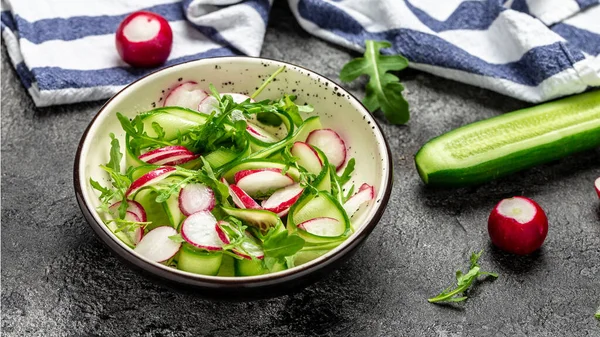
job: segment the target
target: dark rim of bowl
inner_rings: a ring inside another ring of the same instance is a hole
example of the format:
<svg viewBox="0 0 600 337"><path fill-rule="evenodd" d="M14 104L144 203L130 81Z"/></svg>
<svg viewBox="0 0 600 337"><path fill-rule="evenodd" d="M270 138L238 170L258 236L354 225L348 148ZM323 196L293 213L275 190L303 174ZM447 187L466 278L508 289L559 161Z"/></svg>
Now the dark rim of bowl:
<svg viewBox="0 0 600 337"><path fill-rule="evenodd" d="M111 101L131 86L142 80L166 69L189 63L212 59L229 59L240 58L270 61L302 69L321 77L335 84L346 94L351 97L362 106L365 111L369 111L360 100L334 81L325 76L304 67L283 61L260 57L238 56L226 56L224 57L213 57L187 61L159 69L148 74L127 85L108 100L100 109L90 122L84 132L78 145L74 165L74 185L78 204L87 221L94 231L111 250L127 261L139 268L166 280L173 281L194 286L213 287L221 287L237 288L241 286L253 288L275 284L296 279L313 273L334 263L353 250L368 237L380 220L387 206L391 195L393 180L393 165L392 156L388 142L381 128L375 119L371 116L373 122L382 136L388 159L388 167L387 186L378 208L370 221L364 225L363 230L347 239L347 245L335 253L314 264L287 274L262 274L260 279L249 279L245 277L235 277L220 279L203 278L204 275L189 275L174 273L152 264L141 259L130 250L120 245L100 227L104 225L99 223L91 216L95 210L89 208L83 196L79 174L81 152L89 131L96 120Z"/></svg>

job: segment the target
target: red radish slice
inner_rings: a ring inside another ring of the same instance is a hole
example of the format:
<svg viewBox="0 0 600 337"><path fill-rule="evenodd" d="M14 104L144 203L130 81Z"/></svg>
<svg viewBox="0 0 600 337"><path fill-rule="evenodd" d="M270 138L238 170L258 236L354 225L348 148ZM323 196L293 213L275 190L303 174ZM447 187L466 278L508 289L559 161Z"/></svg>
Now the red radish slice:
<svg viewBox="0 0 600 337"><path fill-rule="evenodd" d="M170 239L169 237L177 234L177 231L173 227L167 226L162 226L154 229L147 233L135 247L134 251L148 259L155 262L162 262L167 260L174 256L179 251L181 244Z"/></svg>
<svg viewBox="0 0 600 337"><path fill-rule="evenodd" d="M207 91L202 90L198 84L198 83L191 81L180 84L176 87L172 89L164 101L163 106L177 106L195 110L197 109L201 101L205 99L208 95Z"/></svg>
<svg viewBox="0 0 600 337"><path fill-rule="evenodd" d="M503 250L514 254L523 255L531 253L541 247L548 233L548 221L546 215L540 206L534 200L519 196L506 199L501 201L495 206L490 215L488 221L488 230L492 243Z"/></svg>
<svg viewBox="0 0 600 337"><path fill-rule="evenodd" d="M226 230L234 231L238 233L239 233L229 222L221 220L217 222L215 229L219 238L223 243L224 244L230 244L231 241L228 234L227 235Z"/></svg>
<svg viewBox="0 0 600 337"><path fill-rule="evenodd" d="M140 242L143 237L143 235L144 231L142 227L137 227L133 230L127 232L134 244L135 245L136 245ZM142 221L135 213L127 211L126 216L125 216L124 220L134 222L142 222Z"/></svg>
<svg viewBox="0 0 600 337"><path fill-rule="evenodd" d="M321 171L323 164L321 159L316 151L309 145L303 142L295 142L291 148L291 154L298 159L297 163L301 166L305 168L309 173L318 175Z"/></svg>
<svg viewBox="0 0 600 337"><path fill-rule="evenodd" d="M217 221L211 212L206 211L201 211L190 215L190 216L183 221L181 228L181 234L184 240L197 247L208 250L221 250L222 242L215 228Z"/></svg>
<svg viewBox="0 0 600 337"><path fill-rule="evenodd" d="M270 195L275 191L290 185L294 184L294 180L290 177L286 175L283 175L279 172L272 170L254 170L259 171L244 176L238 180L236 179L238 187L240 188L253 198L264 198ZM238 175L236 172L236 178Z"/></svg>
<svg viewBox="0 0 600 337"><path fill-rule="evenodd" d="M600 177L595 180L595 188L599 198L600 198Z"/></svg>
<svg viewBox="0 0 600 337"><path fill-rule="evenodd" d="M165 167L160 167L143 175L132 183L126 193L126 196L128 196L140 189L140 188L151 185L166 178L171 174L177 170L173 167L169 166L163 166Z"/></svg>
<svg viewBox="0 0 600 337"><path fill-rule="evenodd" d="M146 222L147 220L146 213L142 205L135 201L131 200L127 200L128 207L126 212L130 212L134 214L140 219L139 222ZM113 217L117 217L118 215L118 209L121 204L121 202L119 201L110 206L109 209L110 212Z"/></svg>
<svg viewBox="0 0 600 337"><path fill-rule="evenodd" d="M142 11L138 11L131 14L124 19L119 26L116 32L116 48L121 58L127 63L135 67L154 67L160 65L166 61L171 51L173 36L171 28L168 22L161 16L154 13Z"/></svg>
<svg viewBox="0 0 600 337"><path fill-rule="evenodd" d="M237 185L233 184L229 186L230 194L234 203L238 208L247 209L263 209L256 201L240 188Z"/></svg>
<svg viewBox="0 0 600 337"><path fill-rule="evenodd" d="M141 161L149 162L159 157L175 152L175 153L182 152L193 154L193 153L183 146L168 146L156 149L155 149L142 154L138 157Z"/></svg>
<svg viewBox="0 0 600 337"><path fill-rule="evenodd" d="M183 164L187 162L195 159L199 157L199 155L192 154L188 153L174 153L165 157L152 162L151 164L157 165L161 165L174 166Z"/></svg>
<svg viewBox="0 0 600 337"><path fill-rule="evenodd" d="M262 128L257 125L247 122L247 127L246 129L249 135L263 142L268 143L273 143L278 141L278 139L274 136Z"/></svg>
<svg viewBox="0 0 600 337"><path fill-rule="evenodd" d="M300 223L297 227L305 231L314 235L325 237L336 237L341 235L345 232L345 228L337 219L328 217L319 217Z"/></svg>
<svg viewBox="0 0 600 337"><path fill-rule="evenodd" d="M197 108L198 111L205 114L209 114L209 115L214 111L218 112L219 110L219 103L217 99L212 96L208 96L202 100L199 104Z"/></svg>
<svg viewBox="0 0 600 337"><path fill-rule="evenodd" d="M301 195L304 189L299 183L296 183L276 191L266 200L262 203L262 207L267 210L278 214L283 213L287 214L287 210L296 202Z"/></svg>
<svg viewBox="0 0 600 337"><path fill-rule="evenodd" d="M205 185L197 183L189 184L182 188L179 194L179 208L184 215L188 216L194 213L202 211L211 211L215 205L215 199L213 190L209 187Z"/></svg>
<svg viewBox="0 0 600 337"><path fill-rule="evenodd" d="M242 170L235 173L234 178L235 183L239 182L239 180L249 175L254 174L259 172L268 171L276 172L280 174L282 173L282 170L278 168L260 168L262 169Z"/></svg>
<svg viewBox="0 0 600 337"><path fill-rule="evenodd" d="M334 131L330 129L319 129L311 132L306 141L310 145L317 147L326 155L330 163L338 169L345 163L346 157L346 147L342 138Z"/></svg>
<svg viewBox="0 0 600 337"><path fill-rule="evenodd" d="M237 93L221 93L221 97L227 95L233 96L232 97L234 102L237 103L241 103L249 99L250 99L250 102L255 102L255 100L246 95Z"/></svg>
<svg viewBox="0 0 600 337"><path fill-rule="evenodd" d="M350 198L344 203L343 207L349 217L353 216L362 204L374 199L375 197L375 192L373 186L367 184L363 184L359 189L359 191Z"/></svg>

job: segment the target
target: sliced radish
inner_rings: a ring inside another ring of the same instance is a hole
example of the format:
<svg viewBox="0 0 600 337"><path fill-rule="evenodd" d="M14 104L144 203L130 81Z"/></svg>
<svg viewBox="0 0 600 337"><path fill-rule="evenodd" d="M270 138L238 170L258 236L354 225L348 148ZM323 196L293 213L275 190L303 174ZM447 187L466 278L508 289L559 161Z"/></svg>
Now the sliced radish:
<svg viewBox="0 0 600 337"><path fill-rule="evenodd" d="M128 231L127 232L131 239L135 246L136 245L141 241L144 231L142 227L141 226L137 226L134 230ZM134 222L142 222L142 220L135 213L127 211L126 216L125 216L124 220Z"/></svg>
<svg viewBox="0 0 600 337"><path fill-rule="evenodd" d="M241 233L234 227L229 222L221 220L217 222L215 229L219 238L223 243L224 244L230 244L231 242L230 234L227 234L232 232L241 235Z"/></svg>
<svg viewBox="0 0 600 337"><path fill-rule="evenodd" d="M158 148L141 154L138 158L143 161L150 163L158 158L163 158L163 156L173 153L187 153L194 154L183 146L165 146L167 147Z"/></svg>
<svg viewBox="0 0 600 337"><path fill-rule="evenodd" d="M249 99L250 99L250 102L255 102L255 100L246 95L237 93L221 93L221 97L225 96L226 95L230 95L235 103L241 103Z"/></svg>
<svg viewBox="0 0 600 337"><path fill-rule="evenodd" d="M171 174L177 170L173 167L169 166L163 166L165 167L160 167L143 175L132 183L129 188L126 192L126 197L137 191L142 187L149 186L168 177Z"/></svg>
<svg viewBox="0 0 600 337"><path fill-rule="evenodd" d="M160 65L166 61L171 51L173 36L171 28L167 20L157 14L144 11L139 11L131 14L124 19L120 24L115 35L117 51L121 58L127 63L135 67L154 67Z"/></svg>
<svg viewBox="0 0 600 337"><path fill-rule="evenodd" d="M281 170L275 169L264 169L260 170L248 170L253 172L250 173L242 171L236 173L235 177L237 186L247 193L251 197L259 199L267 197L277 190L285 187L294 184L294 180L290 177L281 173Z"/></svg>
<svg viewBox="0 0 600 337"><path fill-rule="evenodd" d="M337 237L345 233L345 226L338 220L334 218L328 217L319 217L300 223L297 227L311 234L323 237Z"/></svg>
<svg viewBox="0 0 600 337"><path fill-rule="evenodd" d="M298 159L297 163L301 166L305 168L309 173L318 175L322 169L323 163L317 152L309 145L303 142L295 142L292 146L290 151L292 155Z"/></svg>
<svg viewBox="0 0 600 337"><path fill-rule="evenodd" d="M351 197L344 203L343 207L349 217L353 216L362 204L374 199L375 197L375 192L373 186L367 184L363 184L359 189L359 191Z"/></svg>
<svg viewBox="0 0 600 337"><path fill-rule="evenodd" d="M184 240L197 247L208 250L221 250L222 242L215 228L217 221L211 212L206 211L202 211L190 215L182 224L181 229L181 234Z"/></svg>
<svg viewBox="0 0 600 337"><path fill-rule="evenodd" d="M219 102L215 97L211 96L208 96L202 100L199 104L197 108L198 111L205 114L211 114L213 111L218 112L219 110Z"/></svg>
<svg viewBox="0 0 600 337"><path fill-rule="evenodd" d="M286 213L282 215L285 215L289 209L298 199L301 195L304 189L298 182L294 184L278 190L273 193L268 199L262 202L262 207L267 210L271 211L278 214Z"/></svg>
<svg viewBox="0 0 600 337"><path fill-rule="evenodd" d="M177 234L177 231L173 227L167 226L162 226L154 229L147 233L135 247L134 251L151 261L160 262L166 261L172 257L179 251L181 244L170 239L169 237Z"/></svg>
<svg viewBox="0 0 600 337"><path fill-rule="evenodd" d="M213 190L209 187L203 184L197 183L189 184L182 188L179 194L179 208L184 215L188 216L194 213L202 211L211 211L215 205L215 199Z"/></svg>
<svg viewBox="0 0 600 337"><path fill-rule="evenodd" d="M240 188L237 185L233 184L229 186L230 194L235 205L240 208L245 209L261 209L261 207L256 201Z"/></svg>
<svg viewBox="0 0 600 337"><path fill-rule="evenodd" d="M278 141L278 139L274 136L262 128L257 125L247 122L247 127L246 129L249 135L263 142L268 143L273 143Z"/></svg>
<svg viewBox="0 0 600 337"><path fill-rule="evenodd" d="M276 168L261 168L259 169L241 170L235 173L234 175L234 179L235 183L239 182L239 180L249 175L256 173L265 171L269 171L276 172L280 174L282 173L282 169Z"/></svg>
<svg viewBox="0 0 600 337"><path fill-rule="evenodd" d="M139 203L135 201L131 200L127 200L128 207L126 212L130 212L134 214L140 219L139 222L146 222L147 220L146 213L142 205ZM118 209L121 204L121 202L119 201L110 206L109 209L110 212L113 217L118 217Z"/></svg>
<svg viewBox="0 0 600 337"><path fill-rule="evenodd" d="M600 198L600 177L595 180L595 188L599 198Z"/></svg>
<svg viewBox="0 0 600 337"><path fill-rule="evenodd" d="M197 82L190 81L181 84L171 90L164 101L163 106L177 106L195 110L197 109L201 101L208 97L208 93L200 88Z"/></svg>
<svg viewBox="0 0 600 337"><path fill-rule="evenodd" d="M311 132L306 141L309 145L317 147L326 155L330 163L334 165L338 169L345 163L346 157L346 147L342 138L334 131L330 129L320 129Z"/></svg>
<svg viewBox="0 0 600 337"><path fill-rule="evenodd" d="M541 247L548 233L548 221L546 215L541 207L534 200L519 196L506 199L501 201L495 206L490 215L488 221L488 230L492 243L501 249L508 252L520 255L529 254Z"/></svg>

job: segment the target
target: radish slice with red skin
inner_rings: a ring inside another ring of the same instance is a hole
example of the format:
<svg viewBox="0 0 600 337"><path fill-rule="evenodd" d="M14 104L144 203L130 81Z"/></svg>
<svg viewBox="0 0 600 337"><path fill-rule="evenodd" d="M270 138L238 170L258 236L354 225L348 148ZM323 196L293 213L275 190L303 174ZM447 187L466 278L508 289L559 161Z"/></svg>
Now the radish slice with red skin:
<svg viewBox="0 0 600 337"><path fill-rule="evenodd" d="M280 174L282 173L282 170L277 168L260 168L262 169L242 170L235 173L234 178L235 183L238 183L240 179L252 174L265 171L271 171L276 172Z"/></svg>
<svg viewBox="0 0 600 337"><path fill-rule="evenodd" d="M130 212L134 214L140 219L139 222L146 222L147 218L146 213L142 205L135 201L131 200L127 200L128 207L126 212ZM110 214L114 217L118 217L118 209L121 204L121 201L120 201L113 204L109 207Z"/></svg>
<svg viewBox="0 0 600 337"><path fill-rule="evenodd" d="M600 198L600 177L595 180L595 188L599 198Z"/></svg>
<svg viewBox="0 0 600 337"><path fill-rule="evenodd" d="M278 214L283 213L288 214L284 211L288 210L299 198L304 190L304 188L298 183L294 184L278 190L273 193L269 198L262 202L262 207L267 210Z"/></svg>
<svg viewBox="0 0 600 337"><path fill-rule="evenodd" d="M154 229L147 233L135 247L134 251L148 259L155 262L161 262L169 260L172 257L179 251L181 244L170 239L169 237L177 234L177 231L173 227L167 226L162 226Z"/></svg>
<svg viewBox="0 0 600 337"><path fill-rule="evenodd" d="M268 143L274 143L278 141L278 139L274 136L262 128L257 125L247 122L247 127L246 129L249 135L263 142Z"/></svg>
<svg viewBox="0 0 600 337"><path fill-rule="evenodd" d="M306 143L316 147L322 151L327 157L330 163L338 169L346 162L346 145L342 138L334 131L330 129L320 129L311 132L307 138Z"/></svg>
<svg viewBox="0 0 600 337"><path fill-rule="evenodd" d="M145 174L133 182L130 186L125 195L128 196L145 186L151 185L166 178L171 174L177 170L173 167L169 166L164 166L156 169Z"/></svg>
<svg viewBox="0 0 600 337"><path fill-rule="evenodd" d="M323 237L337 237L345 233L345 226L340 226L340 221L334 218L328 217L319 217L300 223L297 227L311 234Z"/></svg>
<svg viewBox="0 0 600 337"><path fill-rule="evenodd" d="M488 232L493 244L505 251L520 255L530 254L540 248L546 238L548 231L548 221L546 215L541 207L534 201L525 197L517 196L516 197L505 199L501 201L495 206L490 215L488 221Z"/></svg>
<svg viewBox="0 0 600 337"><path fill-rule="evenodd" d="M136 245L140 242L143 237L143 235L144 231L140 225L133 230L131 231L127 231L127 233L131 239L134 244L135 245ZM134 222L142 222L142 221L135 213L128 211L127 210L124 220Z"/></svg>
<svg viewBox="0 0 600 337"><path fill-rule="evenodd" d="M253 257L257 259L264 259L264 251L260 245L256 240L247 230L244 234L246 238L241 244L241 248L246 251L244 252L238 249L232 249L232 252L241 257L245 259L251 260ZM229 238L226 239L229 240Z"/></svg>
<svg viewBox="0 0 600 337"><path fill-rule="evenodd" d="M161 165L172 166L180 165L193 160L198 159L199 155L184 153L180 154L175 154L168 157L170 158L165 158L151 164L157 165Z"/></svg>
<svg viewBox="0 0 600 337"><path fill-rule="evenodd" d="M253 198L265 198L277 190L285 187L294 184L294 180L290 177L286 175L283 175L279 172L272 170L259 170L256 172L245 175L237 181L237 186L240 188Z"/></svg>
<svg viewBox="0 0 600 337"><path fill-rule="evenodd" d="M157 158L166 155L173 153L173 152L178 153L182 152L192 154L194 153L190 151L184 146L167 146L161 148L155 149L142 154L138 158L143 161L150 163Z"/></svg>
<svg viewBox="0 0 600 337"><path fill-rule="evenodd" d="M139 11L131 14L124 19L118 27L115 36L116 48L122 60L135 67L154 67L163 64L167 59L171 51L173 36L171 28L167 20L157 14L143 11Z"/></svg>
<svg viewBox="0 0 600 337"><path fill-rule="evenodd" d="M317 152L309 145L303 142L295 142L292 146L290 150L291 154L298 159L298 164L306 169L309 173L317 175L321 172L323 163Z"/></svg>
<svg viewBox="0 0 600 337"><path fill-rule="evenodd" d="M222 249L222 242L215 228L217 221L211 212L206 211L202 211L189 215L183 222L181 228L181 234L184 240L185 240L192 245L199 248L213 251Z"/></svg>
<svg viewBox="0 0 600 337"><path fill-rule="evenodd" d="M163 106L177 106L195 110L197 109L201 101L205 99L208 95L207 91L202 90L197 82L190 81L180 84L171 90L164 101Z"/></svg>
<svg viewBox="0 0 600 337"><path fill-rule="evenodd" d="M198 111L202 113L210 115L213 111L219 112L219 104L218 100L214 97L209 95L200 102L197 108Z"/></svg>
<svg viewBox="0 0 600 337"><path fill-rule="evenodd" d="M237 232L229 222L221 220L220 222L219 220L215 226L215 229L219 238L223 243L224 244L230 244L231 241L229 237L224 228L226 228L229 230L235 231Z"/></svg>
<svg viewBox="0 0 600 337"><path fill-rule="evenodd" d="M240 188L237 185L233 184L229 186L230 194L234 203L238 208L247 209L263 209L256 201Z"/></svg>
<svg viewBox="0 0 600 337"><path fill-rule="evenodd" d="M375 197L375 192L373 186L367 184L363 184L359 189L359 191L350 198L344 203L343 207L349 217L352 217L360 207L362 204L374 199Z"/></svg>
<svg viewBox="0 0 600 337"><path fill-rule="evenodd" d="M203 184L197 183L189 184L182 188L179 194L179 208L184 215L188 216L194 213L202 211L211 211L215 205L215 199L213 190L209 187Z"/></svg>

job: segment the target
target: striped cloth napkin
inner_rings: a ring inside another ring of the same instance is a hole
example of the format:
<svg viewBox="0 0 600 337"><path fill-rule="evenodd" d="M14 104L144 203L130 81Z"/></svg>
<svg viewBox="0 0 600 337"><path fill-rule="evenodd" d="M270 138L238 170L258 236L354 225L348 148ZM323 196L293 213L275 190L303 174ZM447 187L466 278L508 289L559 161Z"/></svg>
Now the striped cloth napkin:
<svg viewBox="0 0 600 337"><path fill-rule="evenodd" d="M485 88L530 102L538 102L583 91L591 87L600 86L600 0L493 0L481 1L441 0L288 0L293 13L302 27L318 37L353 50L363 51L365 39L392 41L393 47L384 53L401 53L411 61L410 66L436 75ZM2 0L1 25L3 39L11 60L23 84L28 90L37 107L109 98L126 84L155 69L134 69L121 61L114 46L114 31L126 15L136 10L146 10L161 14L170 22L174 35L174 44L167 65L205 57L232 55L259 56L272 0L104 0L100 1L68 0Z"/></svg>

